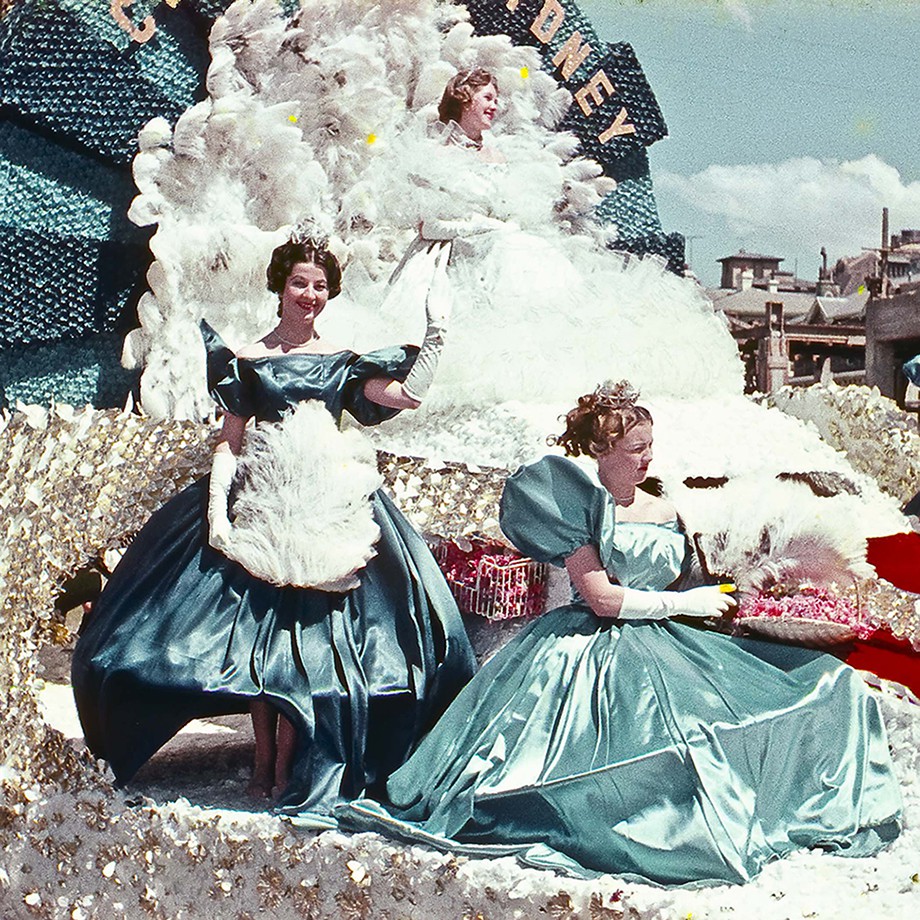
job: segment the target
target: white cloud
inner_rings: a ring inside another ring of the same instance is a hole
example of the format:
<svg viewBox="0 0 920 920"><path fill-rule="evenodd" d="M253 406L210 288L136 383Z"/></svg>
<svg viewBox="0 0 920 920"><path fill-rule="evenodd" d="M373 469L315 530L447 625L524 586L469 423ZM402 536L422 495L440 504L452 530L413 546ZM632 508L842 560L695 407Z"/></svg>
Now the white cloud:
<svg viewBox="0 0 920 920"><path fill-rule="evenodd" d="M897 170L873 154L854 161L817 160L813 158L794 158L782 162L726 166L715 165L688 177L673 173L656 174L658 194L674 196L711 219L724 219L727 230L737 237L756 243L754 248L777 247L789 251L825 245L833 257L858 254L862 247L879 245L882 206L889 207L892 232L906 227L920 228L920 182L905 183Z"/></svg>

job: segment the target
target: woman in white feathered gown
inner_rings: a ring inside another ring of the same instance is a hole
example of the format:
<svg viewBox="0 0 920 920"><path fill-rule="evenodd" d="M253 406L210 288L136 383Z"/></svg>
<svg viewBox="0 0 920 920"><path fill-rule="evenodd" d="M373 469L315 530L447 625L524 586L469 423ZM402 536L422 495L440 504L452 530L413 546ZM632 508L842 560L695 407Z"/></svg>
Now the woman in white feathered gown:
<svg viewBox="0 0 920 920"><path fill-rule="evenodd" d="M479 68L458 73L447 85L439 107L439 122L423 131L417 127L404 132L397 155L381 157L371 175L374 184L404 182L405 194L392 196L385 209L387 220L419 228L419 238L404 256L383 309L384 319L392 322L414 296L407 290L421 283L412 270L413 259L432 241L450 242L457 331L448 344L428 408L493 405L513 400L530 403L557 402L568 391L586 389L597 366L628 375L658 393L684 395L741 390L737 351L725 325L693 283L667 272L659 259L624 256L605 247L607 235L587 214L599 198L586 202L581 213L567 197L558 153L526 136L487 137L497 111L499 89L491 73ZM582 160L585 181L599 197L613 186L594 163Z"/></svg>

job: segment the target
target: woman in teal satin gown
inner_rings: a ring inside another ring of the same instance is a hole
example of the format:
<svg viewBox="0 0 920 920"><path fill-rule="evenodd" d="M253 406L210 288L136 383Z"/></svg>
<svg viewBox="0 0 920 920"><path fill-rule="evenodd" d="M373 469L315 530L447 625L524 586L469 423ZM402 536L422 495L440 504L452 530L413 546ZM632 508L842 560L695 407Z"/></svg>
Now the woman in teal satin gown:
<svg viewBox="0 0 920 920"><path fill-rule="evenodd" d="M346 410L364 425L375 424L418 404L433 375L445 319L428 293L429 331L422 346L389 347L363 355L328 347L313 322L341 285L338 262L320 243L294 240L275 249L268 271L269 287L280 295L279 323L271 333L235 356L205 323L210 391L226 414L210 477L193 484L155 513L128 549L96 604L75 649L71 679L89 749L109 762L121 784L191 718L251 710L256 734L256 764L250 791L266 796L277 786L283 811L309 815L323 825L334 805L382 782L470 677L476 662L450 591L426 545L382 491L374 492L370 504L379 533L375 555L360 572L360 585L351 590L277 586L257 578L224 554L233 530L227 504L248 418L276 423L302 401L319 399L337 422ZM444 254L440 255L434 277L443 272Z"/></svg>
<svg viewBox="0 0 920 920"><path fill-rule="evenodd" d="M574 589L572 602L536 618L482 667L404 766L388 780L386 808L368 799L338 809L341 824L473 854L517 853L522 862L586 877L603 873L671 885L745 881L755 876L766 862L801 847L819 847L852 857L871 854L899 834L900 797L877 704L856 673L833 656L807 649L736 637L699 628L700 618L721 616L734 602L715 585L693 587L689 545L672 505L639 489L651 458L652 419L622 384L581 398L558 442L571 455L586 454L597 461L597 473L561 456L549 456L521 469L508 479L501 503L501 526L513 544L535 559L566 567Z"/></svg>

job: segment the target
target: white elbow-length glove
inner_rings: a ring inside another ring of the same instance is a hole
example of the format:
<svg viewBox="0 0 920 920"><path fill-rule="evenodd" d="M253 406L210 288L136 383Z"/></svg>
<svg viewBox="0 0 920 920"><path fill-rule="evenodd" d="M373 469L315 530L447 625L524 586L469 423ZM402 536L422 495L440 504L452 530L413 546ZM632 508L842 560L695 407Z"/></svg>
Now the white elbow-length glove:
<svg viewBox="0 0 920 920"><path fill-rule="evenodd" d="M423 240L430 241L449 241L459 237L467 237L483 233L504 229L509 225L498 219L482 215L478 215L467 219L448 219L430 218L422 222L420 229L420 235Z"/></svg>
<svg viewBox="0 0 920 920"><path fill-rule="evenodd" d="M442 247L428 254L434 261L434 268L430 285L426 298L426 332L417 357L402 385L403 393L411 399L421 402L431 385L444 346L445 336L450 315L452 298L449 282L447 276L447 265L450 254L449 247Z"/></svg>
<svg viewBox="0 0 920 920"><path fill-rule="evenodd" d="M646 591L625 587L618 619L666 619L673 616L716 617L723 615L736 605L736 601L718 585L698 587L683 591Z"/></svg>
<svg viewBox="0 0 920 920"><path fill-rule="evenodd" d="M225 451L217 451L213 456L209 486L207 513L208 523L208 542L215 549L224 550L228 544L231 528L231 524L228 515L229 494L237 467L237 459L232 453Z"/></svg>

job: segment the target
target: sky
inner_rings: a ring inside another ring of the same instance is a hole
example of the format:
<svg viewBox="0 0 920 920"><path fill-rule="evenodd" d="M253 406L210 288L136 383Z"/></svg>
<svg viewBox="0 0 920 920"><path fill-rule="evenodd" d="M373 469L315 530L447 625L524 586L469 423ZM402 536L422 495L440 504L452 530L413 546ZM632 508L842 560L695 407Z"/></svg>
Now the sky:
<svg viewBox="0 0 920 920"><path fill-rule="evenodd" d="M635 50L668 124L669 136L649 148L652 177L664 231L684 233L690 265L705 285L718 285L720 268L716 260L742 249L783 258L782 268L814 280L821 263L820 247L827 247L829 263L881 244L881 207L889 207L891 233L920 225L920 0L577 0L602 40L629 42Z"/></svg>

